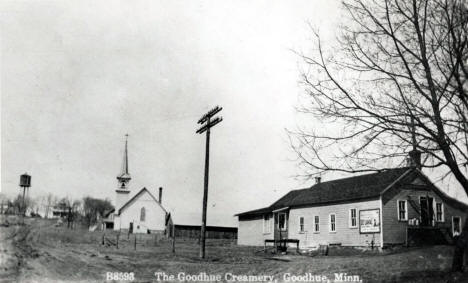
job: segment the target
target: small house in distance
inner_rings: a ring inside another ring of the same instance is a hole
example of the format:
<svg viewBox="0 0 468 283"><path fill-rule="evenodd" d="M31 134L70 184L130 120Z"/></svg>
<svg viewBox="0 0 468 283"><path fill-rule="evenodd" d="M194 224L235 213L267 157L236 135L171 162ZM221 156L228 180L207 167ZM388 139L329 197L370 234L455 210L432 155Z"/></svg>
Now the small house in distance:
<svg viewBox="0 0 468 283"><path fill-rule="evenodd" d="M461 232L468 210L468 206L448 196L433 184L416 166L386 170L376 173L323 182L318 181L310 188L291 191L270 206L238 214L238 244L260 246L267 242L282 243L299 242L299 247L310 247L320 245L369 246L385 247L390 245L428 243L437 244L451 242L453 237Z"/></svg>

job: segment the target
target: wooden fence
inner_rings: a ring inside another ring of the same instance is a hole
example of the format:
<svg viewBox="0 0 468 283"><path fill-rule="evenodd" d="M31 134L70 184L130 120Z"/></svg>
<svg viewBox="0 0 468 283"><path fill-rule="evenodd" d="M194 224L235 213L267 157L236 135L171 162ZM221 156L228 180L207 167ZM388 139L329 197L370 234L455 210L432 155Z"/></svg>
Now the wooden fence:
<svg viewBox="0 0 468 283"><path fill-rule="evenodd" d="M237 227L228 227L210 226L206 226L206 239L237 239ZM176 238L194 238L198 239L200 236L200 226L196 225L181 225L175 224L175 234Z"/></svg>

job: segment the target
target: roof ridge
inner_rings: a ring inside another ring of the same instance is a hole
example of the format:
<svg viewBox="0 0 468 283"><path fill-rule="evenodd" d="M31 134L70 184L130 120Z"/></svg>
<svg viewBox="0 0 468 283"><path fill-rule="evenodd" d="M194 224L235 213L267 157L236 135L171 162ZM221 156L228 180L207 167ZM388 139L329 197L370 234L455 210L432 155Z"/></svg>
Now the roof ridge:
<svg viewBox="0 0 468 283"><path fill-rule="evenodd" d="M364 174L353 176L343 178L335 179L315 184L308 188L310 189L317 185L325 184L334 182L338 181L342 181L347 180L368 176L385 173L392 171L399 170L407 170L411 167L399 167L395 168L388 168L379 170L376 172Z"/></svg>
<svg viewBox="0 0 468 283"><path fill-rule="evenodd" d="M398 167L394 168L383 169L378 172L376 172L332 180L325 182L315 184L309 187L299 189L291 190L283 195L269 206L261 209L244 212L236 215L262 214L261 213L284 207L298 206L341 201L346 200L353 200L379 197L382 191L383 191L411 169L411 167Z"/></svg>
<svg viewBox="0 0 468 283"><path fill-rule="evenodd" d="M124 207L125 207L130 204L129 203L135 199L141 194L145 191L153 198L156 203L160 206L163 211L167 213L167 211L162 205L154 196L148 188L144 187L141 189L134 195L123 204L118 210L118 212L119 216Z"/></svg>

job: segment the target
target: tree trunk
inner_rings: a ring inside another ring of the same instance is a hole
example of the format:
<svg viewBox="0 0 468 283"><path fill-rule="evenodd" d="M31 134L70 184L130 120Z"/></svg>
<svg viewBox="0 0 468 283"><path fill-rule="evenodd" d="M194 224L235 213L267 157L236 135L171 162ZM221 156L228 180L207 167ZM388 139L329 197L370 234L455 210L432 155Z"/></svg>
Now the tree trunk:
<svg viewBox="0 0 468 283"><path fill-rule="evenodd" d="M452 271L454 272L463 271L464 260L464 256L467 249L468 243L468 217L465 217L465 222L463 226L463 228L455 244L455 246L452 265Z"/></svg>

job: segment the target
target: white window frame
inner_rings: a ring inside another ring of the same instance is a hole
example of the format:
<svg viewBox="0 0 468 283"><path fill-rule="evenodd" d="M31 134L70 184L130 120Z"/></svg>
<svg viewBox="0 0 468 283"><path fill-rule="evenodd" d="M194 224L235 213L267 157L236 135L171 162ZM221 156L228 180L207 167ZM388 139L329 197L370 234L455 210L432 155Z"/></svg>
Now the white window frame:
<svg viewBox="0 0 468 283"><path fill-rule="evenodd" d="M314 233L320 233L320 216L316 215L314 217ZM317 220L319 221L316 221Z"/></svg>
<svg viewBox="0 0 468 283"><path fill-rule="evenodd" d="M336 215L335 213L331 213L330 215L329 213L329 232L332 233L336 233ZM334 216L333 219L334 217L334 222L332 222L332 214ZM334 230L332 230L332 224L334 224Z"/></svg>
<svg viewBox="0 0 468 283"><path fill-rule="evenodd" d="M269 216L271 215L264 215L263 218L263 233L266 234L270 234L271 232L271 221L272 217ZM269 219L264 219L267 218Z"/></svg>
<svg viewBox="0 0 468 283"><path fill-rule="evenodd" d="M457 218L459 219L459 223L460 229L458 230L460 230L458 235L460 235L462 231L462 220L460 216L452 216L452 234L453 236L455 231L454 227L455 229L454 223L454 219Z"/></svg>
<svg viewBox="0 0 468 283"><path fill-rule="evenodd" d="M303 216L299 216L298 219L299 233L303 233L306 232L305 229L305 218ZM302 222L303 222L301 226L301 220L302 218Z"/></svg>
<svg viewBox="0 0 468 283"><path fill-rule="evenodd" d="M445 222L445 221L444 204L441 202L435 202L435 218L436 222ZM441 220L438 220L437 217L437 204L440 204L441 206Z"/></svg>
<svg viewBox="0 0 468 283"><path fill-rule="evenodd" d="M349 228L355 228L359 227L357 225L357 214L358 212L356 208L353 208L349 209L349 220L348 218L349 224ZM352 213L353 209L355 213L354 217L355 223L355 224L353 227L352 220L353 220Z"/></svg>
<svg viewBox="0 0 468 283"><path fill-rule="evenodd" d="M407 200L399 199L397 201L397 217L398 221L408 221L408 202ZM405 210L404 219L400 219L400 202L404 202L405 204Z"/></svg>

